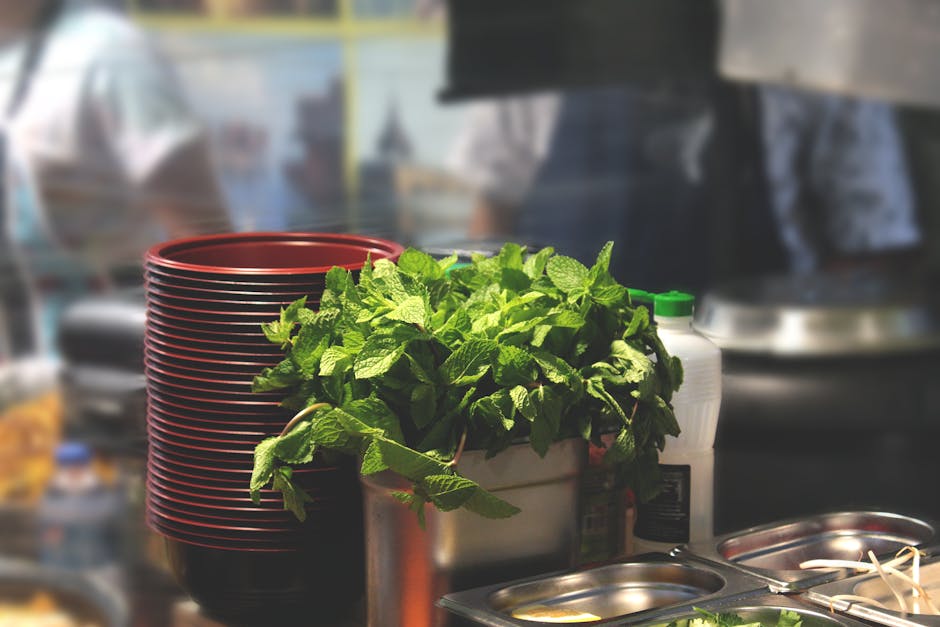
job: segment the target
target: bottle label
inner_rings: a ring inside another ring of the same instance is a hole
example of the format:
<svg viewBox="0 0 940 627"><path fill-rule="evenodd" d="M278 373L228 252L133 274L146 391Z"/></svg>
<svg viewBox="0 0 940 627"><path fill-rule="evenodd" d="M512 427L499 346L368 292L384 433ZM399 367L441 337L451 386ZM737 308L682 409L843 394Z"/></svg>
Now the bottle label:
<svg viewBox="0 0 940 627"><path fill-rule="evenodd" d="M653 500L638 505L638 514L634 532L636 537L651 541L677 544L688 543L690 536L691 466L687 465L670 465L660 464L663 482L661 491Z"/></svg>

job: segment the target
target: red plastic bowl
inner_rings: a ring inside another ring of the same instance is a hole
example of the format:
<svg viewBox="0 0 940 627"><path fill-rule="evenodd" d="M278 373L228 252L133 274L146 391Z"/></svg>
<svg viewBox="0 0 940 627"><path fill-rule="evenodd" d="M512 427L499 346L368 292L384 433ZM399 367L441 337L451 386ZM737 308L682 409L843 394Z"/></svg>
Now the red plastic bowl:
<svg viewBox="0 0 940 627"><path fill-rule="evenodd" d="M229 419L236 421L240 418L251 420L271 418L273 420L282 419L286 422L293 416L294 412L286 409L275 403L266 402L262 403L254 403L208 402L195 398L188 398L177 395L167 394L153 388L148 388L148 400L156 402L163 406L171 407L175 410L179 410L197 417L204 416L206 420L222 420Z"/></svg>
<svg viewBox="0 0 940 627"><path fill-rule="evenodd" d="M210 284L209 286L179 285L156 276L148 276L145 280L146 291L151 294L175 298L186 298L224 302L285 303L291 303L304 297L311 299L319 298L323 286L312 289L308 289L298 286L292 289L246 291L235 289L225 289L220 286Z"/></svg>
<svg viewBox="0 0 940 627"><path fill-rule="evenodd" d="M385 240L354 235L321 233L237 233L196 237L163 243L150 248L145 255L146 262L152 266L186 276L213 278L228 275L277 278L287 275L306 274L326 274L334 265L350 270L361 269L367 259L397 259L404 250L400 244Z"/></svg>

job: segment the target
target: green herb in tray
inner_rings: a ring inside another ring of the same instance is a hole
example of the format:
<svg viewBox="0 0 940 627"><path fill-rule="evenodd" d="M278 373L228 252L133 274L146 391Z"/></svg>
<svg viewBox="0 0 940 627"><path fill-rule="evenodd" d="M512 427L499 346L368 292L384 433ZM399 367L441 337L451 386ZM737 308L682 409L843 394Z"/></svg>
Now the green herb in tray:
<svg viewBox="0 0 940 627"><path fill-rule="evenodd" d="M600 443L602 433L617 434L605 460L619 467L640 499L651 498L659 488L658 456L668 435L679 434L670 401L682 378L680 362L666 353L644 308L632 306L628 291L608 273L612 244L606 244L591 269L548 248L528 256L522 247L508 243L495 258L476 256L470 266L455 268L456 256L441 261L409 248L396 263L384 259L365 266L359 276L335 267L328 273L318 312L307 308L303 299L282 310L279 320L263 325L267 338L285 349L285 360L255 377L254 391L283 391L285 405L299 412L281 435L258 444L250 489L254 499L267 484L282 492L286 506L302 519L307 496L291 482L291 467L308 463L319 450L360 456L363 476L389 470L407 479L413 488L395 495L422 518L426 502L444 511L462 507L487 517L509 517L519 510L457 473L457 462L467 447L496 455L512 444L525 440L542 457L554 441L577 436Z"/></svg>
<svg viewBox="0 0 940 627"><path fill-rule="evenodd" d="M677 620L669 623L667 627L802 627L802 617L796 612L788 610L781 610L775 623L764 624L759 621L748 621L733 613L713 613L700 608L693 608L701 617Z"/></svg>

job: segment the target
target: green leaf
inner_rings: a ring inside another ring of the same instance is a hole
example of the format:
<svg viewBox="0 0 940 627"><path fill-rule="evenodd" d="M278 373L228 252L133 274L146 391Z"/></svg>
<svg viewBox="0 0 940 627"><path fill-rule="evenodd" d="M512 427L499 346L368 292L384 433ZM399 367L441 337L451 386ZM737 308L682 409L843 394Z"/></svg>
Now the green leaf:
<svg viewBox="0 0 940 627"><path fill-rule="evenodd" d="M520 385L513 388L509 393L515 407L528 421L534 421L537 415L537 410L531 401L528 389Z"/></svg>
<svg viewBox="0 0 940 627"><path fill-rule="evenodd" d="M536 363L532 356L525 350L512 345L502 344L500 346L493 374L494 381L499 385L504 386L524 385L533 382L537 376Z"/></svg>
<svg viewBox="0 0 940 627"><path fill-rule="evenodd" d="M423 327L427 325L427 320L429 316L428 305L425 300L418 296L409 296L399 303L395 309L386 314L386 318L420 326Z"/></svg>
<svg viewBox="0 0 940 627"><path fill-rule="evenodd" d="M373 440L369 445L363 455L360 471L363 476L367 476L388 470L388 465L383 461L382 453L377 441Z"/></svg>
<svg viewBox="0 0 940 627"><path fill-rule="evenodd" d="M520 512L519 508L497 497L493 494L481 488L480 488L462 505L468 510L487 518L496 519L508 518Z"/></svg>
<svg viewBox="0 0 940 627"><path fill-rule="evenodd" d="M452 353L443 363L441 367L441 373L446 383L453 385L465 385L476 382L488 371L499 349L498 343L491 340L469 340Z"/></svg>
<svg viewBox="0 0 940 627"><path fill-rule="evenodd" d="M613 241L608 241L602 248L598 255L595 263L590 272L595 276L600 276L608 273L611 259L613 245Z"/></svg>
<svg viewBox="0 0 940 627"><path fill-rule="evenodd" d="M539 277L544 273L548 260L554 253L554 249L550 247L546 247L534 254L529 256L525 261L523 267L523 271L533 280Z"/></svg>
<svg viewBox="0 0 940 627"><path fill-rule="evenodd" d="M319 411L311 421L310 438L316 445L336 450L344 450L349 446L351 438L349 433L339 420L337 410Z"/></svg>
<svg viewBox="0 0 940 627"><path fill-rule="evenodd" d="M316 375L319 365L320 359L330 343L331 335L328 329L332 324L324 318L318 318L317 323L303 325L294 341L291 356L303 378L309 379Z"/></svg>
<svg viewBox="0 0 940 627"><path fill-rule="evenodd" d="M649 327L650 323L648 311L645 307L637 307L634 311L627 328L623 335L625 339L631 338L642 332L646 331Z"/></svg>
<svg viewBox="0 0 940 627"><path fill-rule="evenodd" d="M428 476L438 474L447 474L449 467L439 460L411 449L404 445L382 438L377 438L374 440L383 463L387 465L389 469L412 481L417 481Z"/></svg>
<svg viewBox="0 0 940 627"><path fill-rule="evenodd" d="M580 378L577 371L563 359L544 350L533 351L533 357L540 367L546 378L553 383L557 383L564 384L573 390L580 389Z"/></svg>
<svg viewBox="0 0 940 627"><path fill-rule="evenodd" d="M444 269L429 255L421 251L412 248L408 248L402 253L398 261L398 267L401 272L417 277L430 280L443 278L444 274Z"/></svg>
<svg viewBox="0 0 940 627"><path fill-rule="evenodd" d="M325 284L327 289L337 295L345 294L353 285L352 276L349 271L339 267L334 267L327 272Z"/></svg>
<svg viewBox="0 0 940 627"><path fill-rule="evenodd" d="M324 377L329 377L336 373L341 373L351 367L352 363L352 356L346 348L342 347L330 346L323 353L320 359L320 365L319 376Z"/></svg>
<svg viewBox="0 0 940 627"><path fill-rule="evenodd" d="M270 437L256 445L254 453L254 465L249 487L252 500L257 504L260 503L260 491L271 481L276 460L275 455L275 448L278 442L278 437Z"/></svg>
<svg viewBox="0 0 940 627"><path fill-rule="evenodd" d="M305 491L294 485L291 479L291 468L281 467L276 470L273 478L274 488L282 493L284 504L284 509L292 512L299 521L304 521L306 518L306 513L305 504L314 501Z"/></svg>
<svg viewBox="0 0 940 627"><path fill-rule="evenodd" d="M432 384L419 384L413 388L411 396L411 410L412 420L418 429L423 429L430 425L437 417L436 413L437 409L436 390Z"/></svg>
<svg viewBox="0 0 940 627"><path fill-rule="evenodd" d="M575 259L564 256L555 256L549 259L546 268L546 273L556 287L566 294L579 293L586 291L589 280L589 271L585 266Z"/></svg>
<svg viewBox="0 0 940 627"><path fill-rule="evenodd" d="M563 406L562 399L546 386L541 386L531 392L529 396L530 401L535 411L535 418L532 423L530 441L531 447L543 458L550 446L556 439L560 429Z"/></svg>
<svg viewBox="0 0 940 627"><path fill-rule="evenodd" d="M291 358L286 358L273 368L265 368L260 375L257 375L252 382L252 392L265 392L277 390L293 386L301 381L299 370Z"/></svg>
<svg viewBox="0 0 940 627"><path fill-rule="evenodd" d="M636 448L636 443L633 432L629 427L623 426L617 437L608 449L605 455L605 463L612 464L635 462L637 453Z"/></svg>
<svg viewBox="0 0 940 627"><path fill-rule="evenodd" d="M479 487L476 483L463 477L449 474L427 476L417 483L425 490L432 503L441 511L451 511L460 507L470 499L477 491Z"/></svg>
<svg viewBox="0 0 940 627"><path fill-rule="evenodd" d="M398 418L385 402L375 396L354 400L344 405L341 410L355 418L369 429L378 429L385 437L398 442L403 442L404 438ZM370 432L362 430L364 434Z"/></svg>
<svg viewBox="0 0 940 627"><path fill-rule="evenodd" d="M305 464L312 461L315 450L315 444L311 436L312 426L310 422L303 422L295 427L287 434L279 437L275 449L275 455L283 462L294 465Z"/></svg>
<svg viewBox="0 0 940 627"><path fill-rule="evenodd" d="M624 424L629 420L621 405L610 393L607 389L603 379L598 376L595 376L588 379L585 389L589 395L603 402L608 409L620 418Z"/></svg>
<svg viewBox="0 0 940 627"><path fill-rule="evenodd" d="M470 413L472 417L481 419L493 427L500 428L505 431L509 431L514 427L513 402L509 393L504 388L490 395L479 399L472 404Z"/></svg>
<svg viewBox="0 0 940 627"><path fill-rule="evenodd" d="M407 345L390 336L378 335L372 335L366 341L364 346L354 361L354 371L356 379L366 379L379 377L387 373L391 368L405 352Z"/></svg>

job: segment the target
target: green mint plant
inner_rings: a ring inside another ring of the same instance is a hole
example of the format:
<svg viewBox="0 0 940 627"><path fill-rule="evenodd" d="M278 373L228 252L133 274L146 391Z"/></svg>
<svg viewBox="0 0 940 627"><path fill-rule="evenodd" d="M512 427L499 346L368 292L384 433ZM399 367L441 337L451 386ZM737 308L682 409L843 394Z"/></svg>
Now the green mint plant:
<svg viewBox="0 0 940 627"><path fill-rule="evenodd" d="M492 519L512 516L520 510L458 474L457 465L464 449L481 449L493 457L512 444L526 441L542 457L553 442L574 436L600 443L603 433L617 434L604 459L618 467L640 500L651 498L659 489L658 453L679 429L669 401L683 378L679 360L667 354L644 307L633 307L627 290L608 273L612 243L605 245L592 268L547 248L527 256L521 246L509 243L494 257L475 256L469 266L455 268L456 256L440 260L410 248L394 263L386 259L366 264L358 277L338 267L330 270L317 312L307 308L304 298L283 309L278 320L262 325L266 338L284 348L285 359L254 378L254 391L284 391L284 405L298 412L280 436L266 439L256 446L250 492L256 503L261 489L270 484L283 495L285 505L302 521L309 496L291 482L292 466L309 463L318 451L342 453L360 457L363 476L390 470L411 482L412 490L396 492L395 497L415 511L422 523L426 502L445 512L462 507Z"/></svg>

